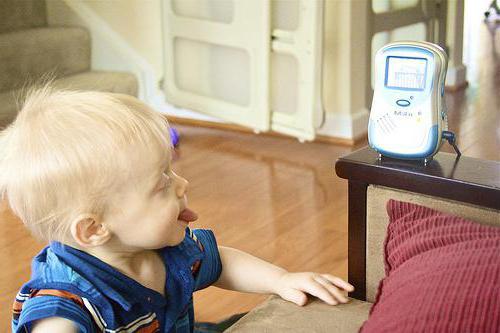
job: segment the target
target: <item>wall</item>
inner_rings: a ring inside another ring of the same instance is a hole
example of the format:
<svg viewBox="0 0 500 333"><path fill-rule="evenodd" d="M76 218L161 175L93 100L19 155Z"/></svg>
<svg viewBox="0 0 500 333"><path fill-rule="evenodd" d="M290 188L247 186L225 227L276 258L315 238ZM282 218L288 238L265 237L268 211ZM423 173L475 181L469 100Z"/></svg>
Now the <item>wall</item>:
<svg viewBox="0 0 500 333"><path fill-rule="evenodd" d="M158 77L161 78L163 70L162 59L162 37L161 12L160 8L161 4L161 0L132 0L110 1L87 1L85 2L92 10L106 21L111 27L115 31L123 37L130 45L134 49L150 63ZM73 1L83 1L85 0L70 0Z"/></svg>
<svg viewBox="0 0 500 333"><path fill-rule="evenodd" d="M332 113L336 110L339 112L348 112L342 104L342 98L339 96L345 96L349 92L342 79L346 69L343 65L348 61L346 52L342 52L342 46L349 44L349 36L345 28L348 24L348 4L344 1L326 1L324 9L325 10L323 51L323 89L322 93L323 97L323 105L328 113Z"/></svg>
<svg viewBox="0 0 500 333"><path fill-rule="evenodd" d="M82 25L80 22L75 22L71 10L66 4L83 4L86 6L108 24L111 29L122 37L128 44L135 51L148 62L153 69L159 81L163 75L162 52L162 47L161 0L131 0L109 1L85 0L50 0L47 3L49 25L72 24Z"/></svg>

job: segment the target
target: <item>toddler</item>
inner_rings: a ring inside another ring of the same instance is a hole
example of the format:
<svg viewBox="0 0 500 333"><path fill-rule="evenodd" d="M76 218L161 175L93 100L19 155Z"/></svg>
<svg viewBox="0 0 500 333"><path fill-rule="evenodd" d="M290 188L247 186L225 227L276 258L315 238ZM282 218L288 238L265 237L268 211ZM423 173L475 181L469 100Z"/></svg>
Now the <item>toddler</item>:
<svg viewBox="0 0 500 333"><path fill-rule="evenodd" d="M33 259L31 279L21 288L14 302L12 332L193 332L194 317L192 296L194 292L212 285L225 289L258 293L273 293L301 306L307 302L306 294L311 294L332 305L348 302L344 291L352 291L354 287L341 279L328 274L306 273L292 273L238 250L218 245L211 230L190 229L189 224L197 219L196 213L189 208L187 200L188 182L172 170L172 150L167 123L163 116L132 96L100 92L56 90L48 85L30 91L15 121L0 133L0 191L14 212L36 237L50 243Z"/></svg>

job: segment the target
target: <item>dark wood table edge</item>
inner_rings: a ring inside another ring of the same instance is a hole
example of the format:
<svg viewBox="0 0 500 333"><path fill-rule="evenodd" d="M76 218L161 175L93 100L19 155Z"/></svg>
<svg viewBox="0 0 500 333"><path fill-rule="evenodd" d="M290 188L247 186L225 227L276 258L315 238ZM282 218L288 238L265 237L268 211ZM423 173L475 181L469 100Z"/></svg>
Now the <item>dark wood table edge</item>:
<svg viewBox="0 0 500 333"><path fill-rule="evenodd" d="M462 202L493 209L500 210L500 187L480 182L476 183L460 179L419 173L414 170L410 171L381 164L366 163L362 161L350 158L350 156L363 153L367 146L337 160L335 164L336 174L340 177L348 180L348 281L355 286L355 291L348 296L361 300L366 301L366 192L369 185L377 185ZM481 163L500 163L491 161L484 161L477 159L478 168Z"/></svg>

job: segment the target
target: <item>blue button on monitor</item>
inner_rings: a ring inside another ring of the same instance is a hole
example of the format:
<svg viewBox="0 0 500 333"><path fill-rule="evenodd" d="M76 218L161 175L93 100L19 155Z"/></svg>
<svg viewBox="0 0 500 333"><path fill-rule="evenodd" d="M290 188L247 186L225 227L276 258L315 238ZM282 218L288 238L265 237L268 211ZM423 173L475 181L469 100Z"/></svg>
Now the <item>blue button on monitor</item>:
<svg viewBox="0 0 500 333"><path fill-rule="evenodd" d="M403 99L399 99L401 100L397 100L396 103L397 105L402 107L406 107L410 105L410 101Z"/></svg>

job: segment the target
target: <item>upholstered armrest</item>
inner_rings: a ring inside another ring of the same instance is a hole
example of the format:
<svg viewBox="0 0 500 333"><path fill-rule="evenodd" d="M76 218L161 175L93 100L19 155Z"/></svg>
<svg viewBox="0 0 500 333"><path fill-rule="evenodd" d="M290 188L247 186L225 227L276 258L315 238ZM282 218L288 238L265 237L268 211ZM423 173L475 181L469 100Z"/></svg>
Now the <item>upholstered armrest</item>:
<svg viewBox="0 0 500 333"><path fill-rule="evenodd" d="M369 311L372 303L351 299L349 303L335 306L330 306L316 299L312 300L306 306L301 307L275 296L271 296L262 304L253 310L242 318L226 332L235 333L241 333L270 332L274 333L305 332L309 333L318 332L341 332L345 333L358 332L362 324L368 317Z"/></svg>

